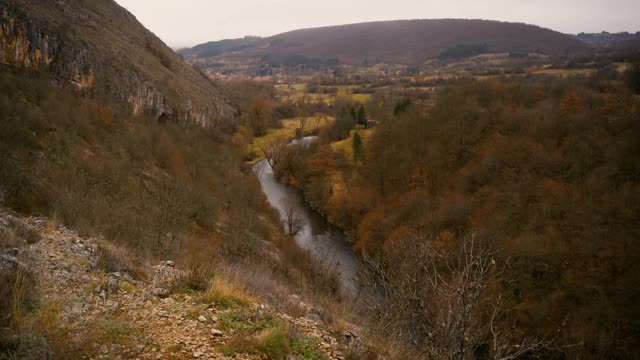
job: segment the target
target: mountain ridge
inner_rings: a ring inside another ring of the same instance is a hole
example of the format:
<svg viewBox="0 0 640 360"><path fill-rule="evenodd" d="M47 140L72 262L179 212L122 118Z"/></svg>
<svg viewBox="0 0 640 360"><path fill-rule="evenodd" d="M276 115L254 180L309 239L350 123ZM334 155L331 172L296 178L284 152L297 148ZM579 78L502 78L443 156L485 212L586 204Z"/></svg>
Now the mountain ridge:
<svg viewBox="0 0 640 360"><path fill-rule="evenodd" d="M0 63L36 70L47 70L58 79L61 85L117 101L134 114L145 114L159 119L193 123L203 126L213 125L234 116L234 110L220 90L203 75L186 63L156 36L145 28L132 14L112 0L95 2L86 2L75 0L60 1L12 0L1 0L0 5Z"/></svg>
<svg viewBox="0 0 640 360"><path fill-rule="evenodd" d="M529 24L472 19L416 19L408 20L381 21L301 29L291 31L264 38L229 39L200 45L180 51L190 62L206 66L216 62L228 62L241 59L249 63L281 63L299 57L326 62L336 60L346 64L357 65L364 63L392 63L414 65L436 57L449 48L467 44L486 44L489 52L533 52L551 55L563 55L570 53L587 51L590 46L574 37L552 30ZM222 53L211 56L206 51L219 47ZM244 41L240 49L232 45L239 45ZM222 42L232 46L223 47Z"/></svg>

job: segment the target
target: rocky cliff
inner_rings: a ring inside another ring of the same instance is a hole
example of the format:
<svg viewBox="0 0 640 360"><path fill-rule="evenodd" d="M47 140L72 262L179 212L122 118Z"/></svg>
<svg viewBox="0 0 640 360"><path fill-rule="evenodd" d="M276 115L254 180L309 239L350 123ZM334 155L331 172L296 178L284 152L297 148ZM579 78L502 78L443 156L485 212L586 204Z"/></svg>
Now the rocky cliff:
<svg viewBox="0 0 640 360"><path fill-rule="evenodd" d="M78 0L0 0L0 63L36 70L46 69L55 76L60 85L73 87L81 91L112 100L122 104L135 114L146 114L164 121L191 122L203 126L211 126L234 116L233 108L218 88L203 75L186 63L159 39L140 24L132 14L111 0L84 1Z"/></svg>

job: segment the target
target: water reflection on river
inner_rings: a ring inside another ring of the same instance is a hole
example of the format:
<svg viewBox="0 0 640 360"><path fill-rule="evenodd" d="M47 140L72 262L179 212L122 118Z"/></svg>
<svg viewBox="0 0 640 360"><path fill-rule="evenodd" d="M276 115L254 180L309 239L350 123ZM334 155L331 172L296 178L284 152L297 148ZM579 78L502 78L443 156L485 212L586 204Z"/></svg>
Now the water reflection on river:
<svg viewBox="0 0 640 360"><path fill-rule="evenodd" d="M312 252L315 257L321 260L324 266L330 270L338 273L343 292L354 294L357 288L355 278L358 274L359 262L341 231L332 226L319 214L310 207L303 199L301 192L295 188L279 182L275 177L272 168L265 159L254 165L254 171L258 177L263 191L272 207L277 208L284 225L287 221L287 210L293 208L296 215L301 221L301 229L295 237L297 244L303 248ZM314 138L304 138L302 142L312 141ZM301 143L297 141L292 144Z"/></svg>

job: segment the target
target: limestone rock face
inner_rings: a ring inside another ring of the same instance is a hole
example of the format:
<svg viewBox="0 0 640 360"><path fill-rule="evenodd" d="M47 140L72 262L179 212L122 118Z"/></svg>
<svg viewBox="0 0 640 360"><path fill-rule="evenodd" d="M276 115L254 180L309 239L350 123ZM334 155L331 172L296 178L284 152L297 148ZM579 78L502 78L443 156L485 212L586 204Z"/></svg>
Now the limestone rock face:
<svg viewBox="0 0 640 360"><path fill-rule="evenodd" d="M146 115L162 121L192 123L202 126L215 126L234 117L235 111L221 91L204 75L185 62L159 39L140 24L133 15L112 0L91 1L69 0L0 0L0 63L33 70L48 70L54 77L59 86L73 87L77 90L111 100L136 115Z"/></svg>
<svg viewBox="0 0 640 360"><path fill-rule="evenodd" d="M15 15L9 12L7 8L3 8L0 14L0 62L9 64L13 64L25 68L38 69L49 64L55 56L55 50L57 47L57 40L44 33L39 32L37 28L15 17Z"/></svg>

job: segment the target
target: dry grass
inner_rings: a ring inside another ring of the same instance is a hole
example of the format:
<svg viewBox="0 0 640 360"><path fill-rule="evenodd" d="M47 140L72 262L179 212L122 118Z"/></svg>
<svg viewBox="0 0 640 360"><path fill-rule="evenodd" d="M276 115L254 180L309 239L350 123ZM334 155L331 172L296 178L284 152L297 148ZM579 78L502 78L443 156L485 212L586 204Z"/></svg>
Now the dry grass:
<svg viewBox="0 0 640 360"><path fill-rule="evenodd" d="M246 289L246 288L235 282L231 282L220 276L216 276L206 291L201 295L200 300L205 303L214 304L220 308L230 308L238 306L247 307L256 302L256 300Z"/></svg>
<svg viewBox="0 0 640 360"><path fill-rule="evenodd" d="M209 288L213 277L213 270L205 265L199 264L193 264L188 269L172 280L170 287L170 291L174 293L179 293L195 291L204 291Z"/></svg>
<svg viewBox="0 0 640 360"><path fill-rule="evenodd" d="M47 233L51 233L58 230L58 229L61 224L61 222L57 213L54 213L47 221L45 231Z"/></svg>
<svg viewBox="0 0 640 360"><path fill-rule="evenodd" d="M4 230L0 230L0 249L15 248L23 246L29 244L33 244L39 241L41 237L39 233L35 230L19 225L8 228Z"/></svg>
<svg viewBox="0 0 640 360"><path fill-rule="evenodd" d="M37 299L37 295L35 285L35 280L31 274L20 268L9 271L3 271L0 275L0 327L5 328L19 328L23 324L24 316L35 303Z"/></svg>
<svg viewBox="0 0 640 360"><path fill-rule="evenodd" d="M18 245L18 237L16 233L15 229L8 229L8 231L4 231L0 232L0 249L13 248L17 247Z"/></svg>
<svg viewBox="0 0 640 360"><path fill-rule="evenodd" d="M280 326L265 329L256 336L255 341L255 349L260 353L265 355L269 359L283 359L290 353L289 338L289 333L288 328L284 325L278 325Z"/></svg>

